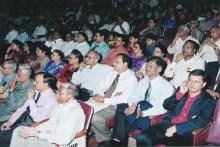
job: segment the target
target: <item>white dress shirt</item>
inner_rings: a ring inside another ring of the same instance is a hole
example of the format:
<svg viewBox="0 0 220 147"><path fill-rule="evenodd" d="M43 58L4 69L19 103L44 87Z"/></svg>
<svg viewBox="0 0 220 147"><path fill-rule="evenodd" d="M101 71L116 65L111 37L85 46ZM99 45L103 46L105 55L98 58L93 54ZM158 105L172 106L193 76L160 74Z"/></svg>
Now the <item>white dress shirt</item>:
<svg viewBox="0 0 220 147"><path fill-rule="evenodd" d="M9 33L5 36L5 40L6 40L10 43L17 37L18 33L17 31L13 29L12 31L8 32Z"/></svg>
<svg viewBox="0 0 220 147"><path fill-rule="evenodd" d="M38 95L38 93L40 92L36 91L35 98L30 100L28 98L27 100L24 104L24 105L17 109L15 113L13 114L9 120L12 124L25 112L28 106L29 106L30 110L30 115L34 121L35 122L39 122L49 118L51 114L51 113L55 106L57 102L57 97L53 90L49 88L49 89L43 92L42 91L38 101L37 100L37 104L34 99L36 99Z"/></svg>
<svg viewBox="0 0 220 147"><path fill-rule="evenodd" d="M130 26L128 22L124 21L122 24L122 29L123 27L126 33L123 33L119 25L116 25L113 31L114 32L116 32L120 34L129 34L130 32Z"/></svg>
<svg viewBox="0 0 220 147"><path fill-rule="evenodd" d="M47 31L47 29L42 25L38 26L36 26L34 31L32 35L32 36L37 37L39 35L46 35Z"/></svg>
<svg viewBox="0 0 220 147"><path fill-rule="evenodd" d="M90 48L89 44L85 41L84 42L78 43L76 45L74 49L78 49L84 57L90 49Z"/></svg>
<svg viewBox="0 0 220 147"><path fill-rule="evenodd" d="M198 56L202 58L206 63L213 62L214 62L218 61L218 57L216 53L215 52L214 48L212 46L208 45L204 45L202 48L201 52L198 52L197 55ZM216 42L215 43L218 47L219 49L220 47L220 40L219 40Z"/></svg>
<svg viewBox="0 0 220 147"><path fill-rule="evenodd" d="M61 52L64 45L64 43L63 39L59 38L60 39L57 39L52 42L52 47L51 45L52 50L51 51L55 50L56 49L60 50Z"/></svg>
<svg viewBox="0 0 220 147"><path fill-rule="evenodd" d="M48 142L57 144L62 145L67 145L72 141L76 134L77 133L83 130L85 122L85 116L84 112L79 103L75 100L67 104L58 104L55 108L52 113L49 121L42 124L35 128L40 131L39 135L37 136L41 139L49 141Z"/></svg>
<svg viewBox="0 0 220 147"><path fill-rule="evenodd" d="M74 73L72 77L72 81L71 82L77 85L81 84L81 88L84 88L89 90L94 91L95 88L100 82L112 69L113 68L107 65L97 63L94 67L90 68L90 67L88 64L85 68Z"/></svg>
<svg viewBox="0 0 220 147"><path fill-rule="evenodd" d="M144 117L153 115L157 115L164 114L166 111L163 106L163 103L165 99L171 96L174 92L174 87L166 80L162 77L161 76L157 76L156 78L150 81L147 76L144 78L140 80L135 88L135 89L129 99L129 105L131 105L133 103L137 104L139 102L144 100L146 91L148 89L149 83L150 82L151 84L151 88L150 95L148 101L152 106L153 107L143 111L143 115Z"/></svg>
<svg viewBox="0 0 220 147"><path fill-rule="evenodd" d="M72 51L72 50L76 48L73 47L75 47L77 43L72 40L73 41L67 42L65 42L63 48L60 50L64 53L65 57L69 55Z"/></svg>
<svg viewBox="0 0 220 147"><path fill-rule="evenodd" d="M104 98L104 104L108 104L105 106L114 105L115 105L128 102L128 99L132 93L137 83L137 80L135 76L134 72L129 69L122 73L121 73L116 87L110 98ZM93 93L94 94L98 94L102 96L106 95L104 94L109 88L115 79L118 73L116 71L112 70L112 71L108 73L108 74L98 85L95 89Z"/></svg>
<svg viewBox="0 0 220 147"><path fill-rule="evenodd" d="M48 41L48 40L43 44L45 45L49 48L51 48L53 43L53 41Z"/></svg>
<svg viewBox="0 0 220 147"><path fill-rule="evenodd" d="M198 43L199 45L199 41L196 39L190 36L188 36L184 41L182 38L178 38L176 41L175 45L171 48L171 45L168 46L167 50L169 54L174 54L174 60L176 56L176 55L182 52L182 50L184 43L188 40L192 40Z"/></svg>
<svg viewBox="0 0 220 147"><path fill-rule="evenodd" d="M93 32L92 31L88 29L89 30L85 30L84 32L87 36L88 37L88 41L92 41L93 37Z"/></svg>
<svg viewBox="0 0 220 147"><path fill-rule="evenodd" d="M193 56L192 58L186 61L185 60L185 59L180 60L178 63L174 62L174 61L170 64L167 67L164 74L165 77L174 78L170 81L176 88L179 87L182 82L183 81L188 79L188 76L190 72L196 69L200 69L204 70L205 66L205 62L201 58L197 56Z"/></svg>

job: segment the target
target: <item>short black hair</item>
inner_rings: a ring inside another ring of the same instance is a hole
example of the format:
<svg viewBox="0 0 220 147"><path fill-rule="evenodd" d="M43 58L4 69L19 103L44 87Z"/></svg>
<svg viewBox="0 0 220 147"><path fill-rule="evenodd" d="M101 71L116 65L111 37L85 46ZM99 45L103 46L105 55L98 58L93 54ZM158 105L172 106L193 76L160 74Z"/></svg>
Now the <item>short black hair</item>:
<svg viewBox="0 0 220 147"><path fill-rule="evenodd" d="M47 83L50 88L54 90L57 90L57 85L56 87L57 80L52 74L45 72L39 72L35 74L37 75L35 76L39 75L43 75L43 83Z"/></svg>
<svg viewBox="0 0 220 147"><path fill-rule="evenodd" d="M167 64L161 57L154 56L150 57L147 61L148 62L152 61L153 62L159 67L161 67L161 70L160 75L164 75L163 74L167 66Z"/></svg>
<svg viewBox="0 0 220 147"><path fill-rule="evenodd" d="M126 42L126 38L125 35L121 34L117 34L116 37L118 37L122 39L122 42Z"/></svg>
<svg viewBox="0 0 220 147"><path fill-rule="evenodd" d="M151 33L146 36L146 41L148 39L157 40L158 39L157 36Z"/></svg>
<svg viewBox="0 0 220 147"><path fill-rule="evenodd" d="M196 69L196 70L191 71L189 74L188 78L193 75L194 76L201 76L203 81L203 82L207 82L207 77L208 79L206 72L205 71L200 69Z"/></svg>
<svg viewBox="0 0 220 147"><path fill-rule="evenodd" d="M184 43L189 42L193 45L193 48L197 50L196 51L195 53L197 53L198 49L199 51L200 45L198 43L192 40L188 40Z"/></svg>
<svg viewBox="0 0 220 147"><path fill-rule="evenodd" d="M82 35L86 42L87 40L88 42L88 36L83 32L79 32L78 35Z"/></svg>
<svg viewBox="0 0 220 147"><path fill-rule="evenodd" d="M132 59L127 55L123 53L121 53L117 54L117 57L120 56L122 57L123 64L124 63L126 62L129 69L133 68L132 67Z"/></svg>
<svg viewBox="0 0 220 147"><path fill-rule="evenodd" d="M138 38L139 39L140 38L140 34L136 32L134 32L129 35L131 37Z"/></svg>
<svg viewBox="0 0 220 147"><path fill-rule="evenodd" d="M104 36L104 40L106 41L108 34L109 33L105 30L99 30L95 32L97 33L101 36Z"/></svg>

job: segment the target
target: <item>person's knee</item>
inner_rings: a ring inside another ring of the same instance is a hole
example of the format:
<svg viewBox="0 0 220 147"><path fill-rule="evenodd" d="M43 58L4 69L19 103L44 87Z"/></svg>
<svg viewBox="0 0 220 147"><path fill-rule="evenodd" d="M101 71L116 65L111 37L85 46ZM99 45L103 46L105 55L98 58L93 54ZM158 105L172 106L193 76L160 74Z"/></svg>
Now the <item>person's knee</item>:
<svg viewBox="0 0 220 147"><path fill-rule="evenodd" d="M94 114L92 119L92 123L91 121L92 125L99 123L97 124L101 123L105 123L105 119L100 115L98 114Z"/></svg>
<svg viewBox="0 0 220 147"><path fill-rule="evenodd" d="M137 142L137 145L139 146L148 145L146 146L151 146L152 145L150 140L147 135L141 134L135 137Z"/></svg>

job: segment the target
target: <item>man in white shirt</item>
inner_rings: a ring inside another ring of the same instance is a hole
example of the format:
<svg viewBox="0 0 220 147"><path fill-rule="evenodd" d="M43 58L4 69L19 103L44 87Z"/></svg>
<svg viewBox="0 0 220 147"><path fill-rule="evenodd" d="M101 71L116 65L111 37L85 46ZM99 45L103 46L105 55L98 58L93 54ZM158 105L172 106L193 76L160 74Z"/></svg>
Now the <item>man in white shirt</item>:
<svg viewBox="0 0 220 147"><path fill-rule="evenodd" d="M38 20L38 22L37 26L36 26L34 31L32 35L32 39L31 40L35 42L35 41L39 41L43 42L46 41L46 36L47 30L41 21L43 20Z"/></svg>
<svg viewBox="0 0 220 147"><path fill-rule="evenodd" d="M128 140L128 132L136 129L146 130L150 125L150 121L148 117L163 114L167 111L163 107L163 103L165 99L171 96L174 92L174 87L166 80L162 76L164 71L166 67L166 62L162 58L158 57L151 57L147 62L145 70L146 77L140 80L134 90L132 94L129 98L128 104L122 104L118 105L116 112L113 136L114 140L121 143L125 145Z"/></svg>
<svg viewBox="0 0 220 147"><path fill-rule="evenodd" d="M184 43L188 40L192 40L198 43L199 45L199 41L196 39L190 36L189 37L190 30L189 28L183 25L184 26L180 26L178 29L178 31L175 37L172 42L168 47L167 50L169 54L174 54L174 60L178 54L181 53Z"/></svg>
<svg viewBox="0 0 220 147"><path fill-rule="evenodd" d="M129 23L124 20L123 16L119 15L117 17L117 22L113 28L112 29L113 32L116 32L120 34L128 35L130 32L130 27Z"/></svg>
<svg viewBox="0 0 220 147"><path fill-rule="evenodd" d="M220 46L220 27L218 26L212 26L211 31L210 29L211 37L212 38L209 38L204 41L203 42L197 54L197 56L201 57L206 63L216 62L218 61L218 57Z"/></svg>
<svg viewBox="0 0 220 147"><path fill-rule="evenodd" d="M10 30L5 37L5 40L8 42L6 43L10 43L17 37L18 33L18 31L14 28L16 27L12 25L10 26L9 27Z"/></svg>
<svg viewBox="0 0 220 147"><path fill-rule="evenodd" d="M100 58L100 54L96 51L92 50L94 51L89 51L85 58L85 64L82 64L78 71L73 74L71 83L72 82L80 87L79 94L79 99L83 101L87 101L91 96L91 95L95 88L100 82L112 69L110 66L102 64L99 63Z"/></svg>
<svg viewBox="0 0 220 147"><path fill-rule="evenodd" d="M23 125L28 126L26 125L30 125L34 122L40 122L45 120L49 118L51 114L51 113L55 106L57 102L57 97L53 90L52 90L55 84L56 85L55 81L53 76L47 73L38 73L36 76L35 84L36 92L33 88L28 91L28 98L24 104L24 105L17 109L15 113L13 114L9 120L2 125L1 126L0 137L1 143L0 141L0 146L4 146L5 147L9 146L12 135L12 131L17 127Z"/></svg>
<svg viewBox="0 0 220 147"><path fill-rule="evenodd" d="M89 44L87 42L88 38L86 34L82 32L79 32L77 35L77 40L76 38L77 41L76 46L75 44L74 49L78 49L82 54L84 57L86 55L90 48Z"/></svg>
<svg viewBox="0 0 220 147"><path fill-rule="evenodd" d="M199 44L191 40L187 40L184 44L183 48L182 49L182 53L177 56L172 63L167 66L164 76L168 78L172 78L172 80L170 81L176 88L180 86L181 82L187 79L190 72L196 69L200 69L204 70L205 66L205 62L200 57L196 56L195 55L195 54L199 48Z"/></svg>
<svg viewBox="0 0 220 147"><path fill-rule="evenodd" d="M89 26L89 24L86 24L86 23L82 25L82 32L83 32L87 35L88 39L88 42L91 42L93 39L93 32L91 30Z"/></svg>
<svg viewBox="0 0 220 147"><path fill-rule="evenodd" d="M39 146L48 147L56 147L56 144L63 146L66 146L73 141L74 136L75 137L76 133L80 132L84 127L85 119L85 115L80 105L76 100L76 98L78 95L78 90L74 85L67 83L66 83L59 87L58 96L59 94L58 102L51 115L50 119L46 122L34 128L35 127L18 127L13 133L13 135L10 147L41 147Z"/></svg>
<svg viewBox="0 0 220 147"><path fill-rule="evenodd" d="M69 55L72 51L76 45L76 42L73 41L73 34L69 32L69 33L66 34L66 41L61 51L64 53L65 57Z"/></svg>
<svg viewBox="0 0 220 147"><path fill-rule="evenodd" d="M60 33L57 31L55 32L54 33L53 37L54 35L54 39L51 46L52 50L51 48L51 52L54 50L58 49L58 50L62 51L63 45L64 47L64 42L62 38L61 37Z"/></svg>
<svg viewBox="0 0 220 147"><path fill-rule="evenodd" d="M95 133L96 139L99 144L99 146L104 145L110 141L111 137L111 133L110 129L106 126L106 120L113 119L115 114L116 108L117 105L123 103L127 103L130 96L133 91L133 90L137 83L137 80L133 72L130 70L132 62L131 58L124 54L118 54L113 65L113 69L99 84L96 88L93 93L93 98L94 99L90 100L95 102L89 102L94 106L95 112L92 119L92 124L91 128L94 133Z"/></svg>

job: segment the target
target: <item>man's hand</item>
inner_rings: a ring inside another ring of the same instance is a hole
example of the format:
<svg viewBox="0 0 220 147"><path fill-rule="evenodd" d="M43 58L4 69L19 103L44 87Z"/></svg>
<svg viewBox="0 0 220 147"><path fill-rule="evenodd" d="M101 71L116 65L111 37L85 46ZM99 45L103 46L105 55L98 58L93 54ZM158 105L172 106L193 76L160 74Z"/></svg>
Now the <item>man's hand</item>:
<svg viewBox="0 0 220 147"><path fill-rule="evenodd" d="M93 100L98 103L104 103L104 97L98 94L96 94L93 96Z"/></svg>
<svg viewBox="0 0 220 147"><path fill-rule="evenodd" d="M23 138L31 137L38 136L39 132L38 130L32 127L21 127L19 131L19 136L21 136Z"/></svg>
<svg viewBox="0 0 220 147"><path fill-rule="evenodd" d="M9 80L9 86L10 92L13 92L16 86L16 81L15 80L11 80L10 82Z"/></svg>
<svg viewBox="0 0 220 147"><path fill-rule="evenodd" d="M180 93L185 94L188 90L188 80L185 80L181 83L180 88Z"/></svg>
<svg viewBox="0 0 220 147"><path fill-rule="evenodd" d="M11 125L13 124L9 121L5 122L3 125L2 123L1 129L2 131L6 131L11 130Z"/></svg>
<svg viewBox="0 0 220 147"><path fill-rule="evenodd" d="M137 114L136 119L143 117L143 113L140 108L140 103L137 107Z"/></svg>
<svg viewBox="0 0 220 147"><path fill-rule="evenodd" d="M176 134L177 129L176 131L176 126L175 125L167 129L166 133L165 134L166 137L172 137L175 132Z"/></svg>
<svg viewBox="0 0 220 147"><path fill-rule="evenodd" d="M34 99L35 92L34 88L30 88L28 91L28 99Z"/></svg>
<svg viewBox="0 0 220 147"><path fill-rule="evenodd" d="M205 91L215 98L220 98L220 97L219 93L214 91L210 89L208 89Z"/></svg>
<svg viewBox="0 0 220 147"><path fill-rule="evenodd" d="M136 106L137 105L133 104L131 106L125 109L124 113L127 115L133 114L134 113L136 109Z"/></svg>
<svg viewBox="0 0 220 147"><path fill-rule="evenodd" d="M179 53L178 55L177 53L176 59L175 57L174 62L178 63L178 62L184 58L183 53Z"/></svg>

